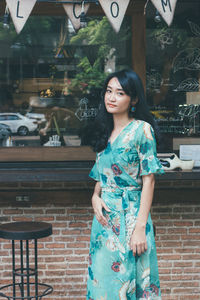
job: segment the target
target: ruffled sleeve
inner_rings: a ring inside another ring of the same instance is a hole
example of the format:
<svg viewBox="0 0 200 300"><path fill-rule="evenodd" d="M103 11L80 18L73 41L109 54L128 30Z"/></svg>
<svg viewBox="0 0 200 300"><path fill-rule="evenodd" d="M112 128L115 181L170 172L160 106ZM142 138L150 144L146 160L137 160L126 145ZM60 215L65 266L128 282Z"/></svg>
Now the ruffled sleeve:
<svg viewBox="0 0 200 300"><path fill-rule="evenodd" d="M143 121L142 126L141 125L138 129L136 141L136 147L138 154L140 162L140 176L147 175L152 173L159 174L163 174L164 172L163 168L158 158L157 157L156 146L156 142L154 133L153 129L149 123Z"/></svg>
<svg viewBox="0 0 200 300"><path fill-rule="evenodd" d="M100 175L98 166L98 162L96 158L96 161L94 165L89 174L89 176L93 179L97 181L100 181Z"/></svg>

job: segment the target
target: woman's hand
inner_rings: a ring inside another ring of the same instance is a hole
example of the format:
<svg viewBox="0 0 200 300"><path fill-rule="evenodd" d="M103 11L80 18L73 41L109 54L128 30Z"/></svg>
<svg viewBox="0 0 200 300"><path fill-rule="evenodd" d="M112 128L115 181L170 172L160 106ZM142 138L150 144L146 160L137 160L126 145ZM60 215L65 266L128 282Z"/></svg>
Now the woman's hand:
<svg viewBox="0 0 200 300"><path fill-rule="evenodd" d="M145 229L146 226L138 224L136 224L136 226L132 234L130 242L130 248L132 249L133 253L134 256L139 255L139 256L147 250L147 245Z"/></svg>
<svg viewBox="0 0 200 300"><path fill-rule="evenodd" d="M92 198L92 204L95 215L99 223L103 226L107 226L108 224L108 222L106 218L104 217L103 212L103 207L106 211L110 212L110 210L101 198L96 194L94 194Z"/></svg>
<svg viewBox="0 0 200 300"><path fill-rule="evenodd" d="M44 129L46 128L43 128L39 130L39 134L43 135L44 136L48 135L47 134L46 130Z"/></svg>

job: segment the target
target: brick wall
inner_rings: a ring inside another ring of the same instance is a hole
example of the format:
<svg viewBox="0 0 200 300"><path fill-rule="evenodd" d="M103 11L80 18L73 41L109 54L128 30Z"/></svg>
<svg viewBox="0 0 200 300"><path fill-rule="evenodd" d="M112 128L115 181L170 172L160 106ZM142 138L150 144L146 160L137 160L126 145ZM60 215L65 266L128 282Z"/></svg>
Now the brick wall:
<svg viewBox="0 0 200 300"><path fill-rule="evenodd" d="M89 244L90 230L93 213L89 202L84 204L79 203L71 204L65 204L55 198L55 204L40 203L25 205L1 205L0 212L0 223L6 222L23 220L34 221L44 221L52 223L53 227L53 235L47 238L39 240L39 270L40 281L52 284L54 288L54 293L50 296L45 297L44 299L55 300L60 299L64 300L71 299L85 300L87 268ZM200 299L200 204L198 204L198 193L195 191L196 199L189 190L182 191L188 200L181 202L181 190L171 190L167 189L156 193L152 211L152 215L156 229L157 248L163 300L191 300ZM10 242L4 240L0 240L0 285L7 283L10 277L11 261L11 248ZM189 199L186 195L190 195Z"/></svg>

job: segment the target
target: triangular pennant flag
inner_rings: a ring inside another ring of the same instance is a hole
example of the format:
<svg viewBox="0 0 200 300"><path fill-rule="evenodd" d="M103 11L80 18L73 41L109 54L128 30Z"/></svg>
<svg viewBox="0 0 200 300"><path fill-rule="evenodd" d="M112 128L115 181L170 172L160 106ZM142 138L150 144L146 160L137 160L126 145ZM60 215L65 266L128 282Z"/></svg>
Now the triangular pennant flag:
<svg viewBox="0 0 200 300"><path fill-rule="evenodd" d="M77 0L73 0L71 1L76 3L72 4L63 4L64 9L70 20L75 30L77 30L81 27L80 24L80 15L82 10L82 6L81 4L77 4ZM85 14L86 14L89 8L89 4L84 4L84 10Z"/></svg>
<svg viewBox="0 0 200 300"><path fill-rule="evenodd" d="M169 26L170 26L173 20L176 4L177 0L151 0L153 4L160 14L165 21L168 25Z"/></svg>
<svg viewBox="0 0 200 300"><path fill-rule="evenodd" d="M7 5L9 9L15 28L18 34L20 33L24 26L37 0L6 0Z"/></svg>
<svg viewBox="0 0 200 300"><path fill-rule="evenodd" d="M91 66L93 66L98 56L99 46L100 45L85 45L81 47L84 55L88 58L88 62L89 61Z"/></svg>
<svg viewBox="0 0 200 300"><path fill-rule="evenodd" d="M111 0L99 0L100 3L107 17L113 28L116 32L119 32L124 16L130 0L119 0L115 1Z"/></svg>

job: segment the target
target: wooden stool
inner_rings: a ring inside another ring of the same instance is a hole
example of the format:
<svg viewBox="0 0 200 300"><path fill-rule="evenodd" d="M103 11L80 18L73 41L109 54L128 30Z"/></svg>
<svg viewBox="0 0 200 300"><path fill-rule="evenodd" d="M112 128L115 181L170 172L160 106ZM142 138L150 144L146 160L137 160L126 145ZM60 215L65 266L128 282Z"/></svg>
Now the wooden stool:
<svg viewBox="0 0 200 300"><path fill-rule="evenodd" d="M39 300L43 297L51 293L53 289L50 285L42 283L38 283L38 262L37 239L46 237L52 234L52 225L48 223L42 222L13 222L11 223L7 223L0 225L0 238L12 240L12 283L4 286L0 287L0 296L9 300L13 299L20 300L28 299L29 300L34 299ZM34 240L34 265L32 268L30 265L29 254L29 240ZM19 241L20 246L19 263L19 267L16 267L16 242L14 241ZM9 296L2 292L6 289L11 291L12 296ZM39 292L39 287L44 291ZM25 252L23 247L25 243ZM19 279L17 283L17 278Z"/></svg>

